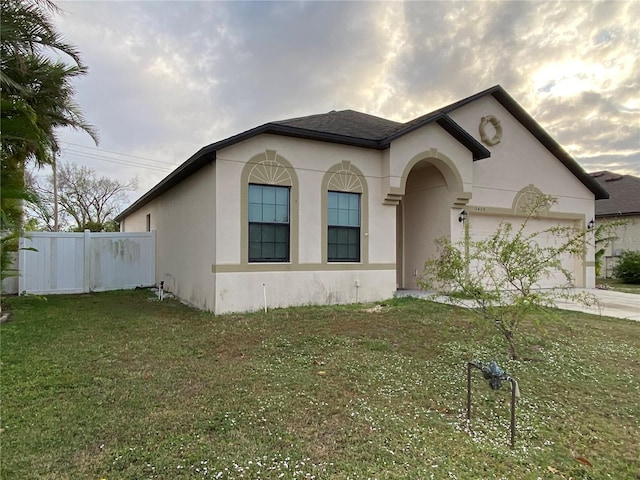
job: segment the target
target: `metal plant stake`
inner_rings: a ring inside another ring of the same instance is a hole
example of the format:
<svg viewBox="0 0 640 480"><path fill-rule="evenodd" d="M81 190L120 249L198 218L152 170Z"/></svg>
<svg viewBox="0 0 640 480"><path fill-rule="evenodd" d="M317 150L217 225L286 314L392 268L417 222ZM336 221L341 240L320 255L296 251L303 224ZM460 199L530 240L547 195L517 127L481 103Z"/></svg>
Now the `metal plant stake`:
<svg viewBox="0 0 640 480"><path fill-rule="evenodd" d="M484 378L489 382L489 387L493 390L497 390L501 388L504 381L509 381L511 384L511 423L510 427L511 431L510 444L512 449L515 444L515 411L516 399L520 397L520 394L517 380L513 378L500 368L495 361L491 361L487 366L479 362L468 362L467 377L467 419L471 421L471 374L472 366L482 371Z"/></svg>

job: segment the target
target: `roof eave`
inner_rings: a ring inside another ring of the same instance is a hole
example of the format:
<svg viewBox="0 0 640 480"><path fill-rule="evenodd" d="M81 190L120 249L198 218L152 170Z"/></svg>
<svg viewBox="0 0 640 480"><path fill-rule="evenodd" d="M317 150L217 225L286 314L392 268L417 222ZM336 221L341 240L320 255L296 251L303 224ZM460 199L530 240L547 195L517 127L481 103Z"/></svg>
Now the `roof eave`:
<svg viewBox="0 0 640 480"><path fill-rule="evenodd" d="M211 145L203 148L183 163L137 200L122 212L114 219L118 222L132 213L141 208L176 185L181 181L197 171L205 165L215 160L216 151L210 149Z"/></svg>
<svg viewBox="0 0 640 480"><path fill-rule="evenodd" d="M272 134L325 142L335 143L365 148L378 150L382 149L380 141L375 139L370 139L317 131L296 127L274 123L265 124L266 129L264 133L268 133Z"/></svg>
<svg viewBox="0 0 640 480"><path fill-rule="evenodd" d="M410 133L430 123L436 123L459 142L467 148L472 153L472 157L474 161L491 157L491 152L487 149L449 116L443 113L439 113L432 116L426 116L421 121L414 123L407 127L399 130L387 137L382 142L383 148L388 148L392 141Z"/></svg>
<svg viewBox="0 0 640 480"><path fill-rule="evenodd" d="M184 162L150 190L117 216L115 220L119 221L147 204L173 187L208 163L215 161L217 151L261 134L270 134L349 145L359 147L379 150L383 149L379 141L303 129L279 124L268 123L204 147Z"/></svg>
<svg viewBox="0 0 640 480"><path fill-rule="evenodd" d="M466 146L472 153L474 161L489 158L491 155L490 151L479 142L457 123L446 114L435 120L440 126L462 144Z"/></svg>

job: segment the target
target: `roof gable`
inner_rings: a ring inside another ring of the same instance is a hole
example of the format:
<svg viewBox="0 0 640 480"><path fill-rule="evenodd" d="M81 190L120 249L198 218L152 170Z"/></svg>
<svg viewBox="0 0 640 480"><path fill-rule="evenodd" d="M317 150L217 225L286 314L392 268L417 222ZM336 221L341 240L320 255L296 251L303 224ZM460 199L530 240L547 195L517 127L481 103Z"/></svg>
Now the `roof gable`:
<svg viewBox="0 0 640 480"><path fill-rule="evenodd" d="M596 199L606 199L609 195L605 189L592 178L585 171L570 154L565 151L560 144L529 115L524 108L519 105L500 85L497 85L471 96L453 103L427 115L442 114L446 114L451 112L474 101L487 95L491 95L519 122L548 150L579 180L594 194ZM420 122L425 116L416 119L408 123Z"/></svg>

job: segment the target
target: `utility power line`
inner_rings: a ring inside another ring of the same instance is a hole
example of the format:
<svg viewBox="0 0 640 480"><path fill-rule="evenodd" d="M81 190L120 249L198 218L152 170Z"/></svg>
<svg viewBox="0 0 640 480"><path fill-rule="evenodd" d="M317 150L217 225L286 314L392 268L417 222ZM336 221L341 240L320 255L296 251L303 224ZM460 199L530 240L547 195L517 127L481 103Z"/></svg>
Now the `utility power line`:
<svg viewBox="0 0 640 480"><path fill-rule="evenodd" d="M169 165L173 167L176 165L175 163L162 161L145 157L138 156L107 150L104 149L77 144L70 142L64 142L65 144L83 148L89 150L94 150L98 152L104 152L114 154L120 156L133 158Z"/></svg>
<svg viewBox="0 0 640 480"><path fill-rule="evenodd" d="M120 159L115 158L72 149L64 149L63 152L66 155L102 161L117 164L147 169L162 172L167 172L173 170L173 168L147 164Z"/></svg>

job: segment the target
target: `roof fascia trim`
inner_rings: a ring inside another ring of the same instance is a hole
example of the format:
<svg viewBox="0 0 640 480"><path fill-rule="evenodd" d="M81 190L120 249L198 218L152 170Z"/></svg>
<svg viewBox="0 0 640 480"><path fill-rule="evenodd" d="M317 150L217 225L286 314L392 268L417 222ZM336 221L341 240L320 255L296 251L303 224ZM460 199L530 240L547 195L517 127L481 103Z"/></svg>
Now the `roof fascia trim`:
<svg viewBox="0 0 640 480"><path fill-rule="evenodd" d="M468 148L473 153L473 161L489 158L491 155L490 151L479 142L457 123L447 115L443 114L436 122L451 135L457 140Z"/></svg>
<svg viewBox="0 0 640 480"><path fill-rule="evenodd" d="M380 141L325 132L322 132L284 125L269 123L263 126L267 128L261 133L268 133L278 135L335 143L380 150L383 149Z"/></svg>
<svg viewBox="0 0 640 480"><path fill-rule="evenodd" d="M267 123L202 148L188 159L116 217L117 222L147 204L210 162L215 161L217 151L261 134L272 134L312 140L343 144L353 146L380 150L384 149L379 141L313 131L289 126Z"/></svg>
<svg viewBox="0 0 640 480"><path fill-rule="evenodd" d="M114 218L119 221L150 202L207 164L216 160L216 150L210 150L211 145L201 149L195 154L179 166L148 191L141 197Z"/></svg>

